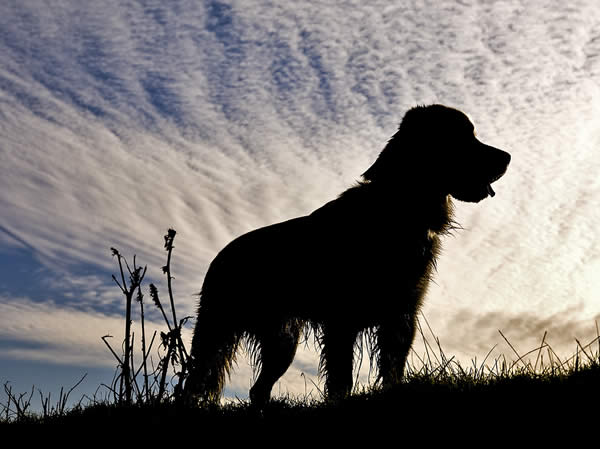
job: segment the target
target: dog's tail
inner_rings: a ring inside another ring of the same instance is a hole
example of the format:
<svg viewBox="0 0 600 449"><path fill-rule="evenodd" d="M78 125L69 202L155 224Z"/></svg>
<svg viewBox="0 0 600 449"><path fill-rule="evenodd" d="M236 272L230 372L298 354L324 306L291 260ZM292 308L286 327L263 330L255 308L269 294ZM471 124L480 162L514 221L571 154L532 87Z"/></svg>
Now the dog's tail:
<svg viewBox="0 0 600 449"><path fill-rule="evenodd" d="M242 335L221 319L208 308L201 305L198 313L198 317L193 336L191 352L191 360L189 374L185 384L184 395L188 401L210 402L214 403L219 401L227 378L230 374L232 366L235 362L235 357Z"/></svg>

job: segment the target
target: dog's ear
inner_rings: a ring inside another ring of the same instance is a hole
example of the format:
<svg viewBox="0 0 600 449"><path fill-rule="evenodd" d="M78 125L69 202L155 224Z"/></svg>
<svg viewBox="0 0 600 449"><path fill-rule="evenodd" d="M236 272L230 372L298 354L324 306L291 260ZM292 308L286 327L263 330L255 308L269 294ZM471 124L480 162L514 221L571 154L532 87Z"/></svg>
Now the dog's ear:
<svg viewBox="0 0 600 449"><path fill-rule="evenodd" d="M429 110L430 110L438 105L432 106L417 106L409 110L404 116L399 126L398 131L394 134L371 167L362 175L365 180L374 181L396 180L400 172L402 166L410 167L414 166L415 159L425 156L421 147L425 144L426 138L431 131L423 128L428 122L425 116Z"/></svg>

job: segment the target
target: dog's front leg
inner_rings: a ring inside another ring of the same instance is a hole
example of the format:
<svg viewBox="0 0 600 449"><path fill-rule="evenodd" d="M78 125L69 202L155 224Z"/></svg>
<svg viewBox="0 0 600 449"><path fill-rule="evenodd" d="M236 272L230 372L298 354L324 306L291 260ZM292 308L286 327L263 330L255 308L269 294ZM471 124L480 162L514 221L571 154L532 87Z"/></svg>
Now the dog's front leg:
<svg viewBox="0 0 600 449"><path fill-rule="evenodd" d="M387 321L380 324L377 333L377 343L379 366L379 377L384 387L392 386L400 382L404 374L406 359L414 338L416 326L415 320L413 316L409 314L405 314L397 322L391 322Z"/></svg>

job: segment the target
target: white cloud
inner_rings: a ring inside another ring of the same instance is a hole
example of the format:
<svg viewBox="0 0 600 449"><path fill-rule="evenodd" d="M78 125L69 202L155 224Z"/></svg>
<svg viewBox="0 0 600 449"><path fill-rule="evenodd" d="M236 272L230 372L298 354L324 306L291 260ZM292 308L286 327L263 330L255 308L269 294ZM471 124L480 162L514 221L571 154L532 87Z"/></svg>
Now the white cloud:
<svg viewBox="0 0 600 449"><path fill-rule="evenodd" d="M34 302L27 298L12 298L2 297L0 303L0 312L2 316L2 329L0 329L0 337L5 343L0 351L0 357L5 358L39 360L55 363L85 366L116 366L116 361L99 337L109 334L115 336L110 341L118 354L124 331L124 319L117 316L108 316L97 312L89 313L56 304L51 301L41 302ZM148 322L148 330L163 327L158 323Z"/></svg>
<svg viewBox="0 0 600 449"><path fill-rule="evenodd" d="M255 227L306 213L349 186L378 154L407 108L417 103L442 102L464 109L473 119L483 140L512 152L513 162L492 200L476 205L459 205L457 219L466 229L447 241L425 312L440 338L451 342L448 352L487 348L498 342L473 318L469 329L483 340L475 347L460 337L465 323L456 324L465 309L478 318L520 316L562 320L561 314L577 306L576 318L569 315L568 323L593 321L598 312L598 281L600 212L599 147L600 87L600 13L594 0L567 3L556 0L524 5L518 1L458 3L418 1L413 2L277 3L262 1L198 2L177 1L151 8L132 2L81 3L65 0L43 9L34 0L0 5L0 209L1 245L19 244L65 274L71 264L84 261L115 272L108 248L112 246L148 265L158 280L164 259L162 236L169 226L177 230L174 268L183 313L191 312L206 268L218 250L232 238ZM99 294L100 303L111 303L108 281L89 284L90 277L83 283ZM30 313L49 312L50 306L24 301ZM66 327L62 338L67 345L75 328ZM49 333L55 324L37 314ZM521 338L540 338L536 328ZM68 320L68 315L54 317L54 323ZM494 330L502 325L485 321ZM44 357L44 350L29 356Z"/></svg>

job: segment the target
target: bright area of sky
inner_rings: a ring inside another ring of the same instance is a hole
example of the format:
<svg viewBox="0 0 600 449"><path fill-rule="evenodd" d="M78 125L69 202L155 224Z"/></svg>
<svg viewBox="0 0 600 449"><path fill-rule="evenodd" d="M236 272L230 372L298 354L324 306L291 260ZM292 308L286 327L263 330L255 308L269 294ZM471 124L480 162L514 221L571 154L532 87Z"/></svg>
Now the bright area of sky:
<svg viewBox="0 0 600 449"><path fill-rule="evenodd" d="M256 227L308 213L355 182L392 135L406 110L415 104L442 103L462 109L472 118L482 141L511 152L513 159L507 175L495 184L496 196L479 204L458 204L457 219L465 229L446 239L436 278L423 312L446 353L467 365L482 358L497 344L491 357L513 355L497 330L501 330L520 353L537 347L543 335L560 356L572 355L576 338L584 343L594 338L600 311L600 13L596 0L490 1L341 1L329 2L108 0L100 2L19 0L0 2L0 379L24 392L34 384L45 392L72 385L86 372L90 374L78 391L92 393L101 382L109 383L116 364L99 337L109 334L122 339L124 301L110 275L118 270L110 246L148 266L148 278L165 288L160 268L165 262L162 236L170 226L177 230L173 266L179 316L193 314L205 271L215 254L233 238ZM316 353L304 349L275 392L305 393L305 376L316 382ZM249 365L242 359L226 394L245 397L250 380ZM151 324L163 330L157 311L152 311Z"/></svg>

